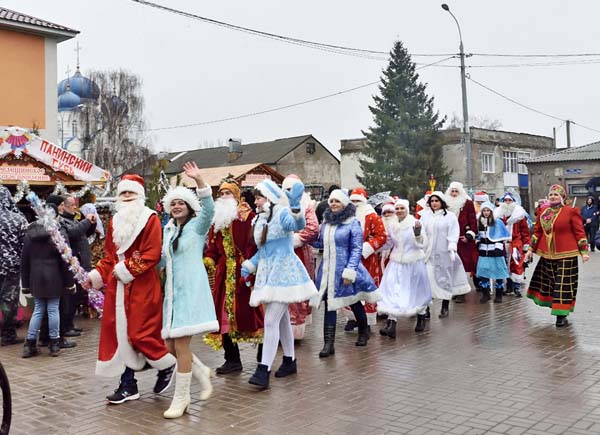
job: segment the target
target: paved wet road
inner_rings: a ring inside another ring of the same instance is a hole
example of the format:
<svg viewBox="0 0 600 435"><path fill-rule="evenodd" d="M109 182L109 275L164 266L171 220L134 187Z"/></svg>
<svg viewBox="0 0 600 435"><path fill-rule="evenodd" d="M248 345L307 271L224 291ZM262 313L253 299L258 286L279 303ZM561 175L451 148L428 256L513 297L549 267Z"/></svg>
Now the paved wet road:
<svg viewBox="0 0 600 435"><path fill-rule="evenodd" d="M307 337L297 348L299 374L283 379L271 378L271 389L259 392L246 382L255 368L255 350L250 346L243 346L244 372L214 379L214 396L206 403L193 398L190 414L176 420L164 420L161 413L169 406L171 390L164 395L154 395L151 391L155 374L150 371L138 375L141 399L118 406L107 406L103 398L116 387L117 380L98 378L93 375L99 325L95 320L79 320L85 331L76 349L62 351L57 359L46 354L27 360L20 358L21 348L13 346L0 348L0 358L9 374L13 391L13 434L75 433L80 434L324 434L539 434L600 434L600 317L598 300L600 287L600 253L592 253L592 260L580 269L580 291L577 305L568 328L557 331L548 309L539 308L525 298L505 297L505 303L478 305L476 294L470 294L465 305L452 304L449 319L438 320L439 302L435 303L430 328L422 334L415 335L413 320L399 321L397 340L380 337L375 329L367 348L354 347L356 335L345 333L338 327L335 356L324 360L316 357L322 345L321 312L317 315L315 324L308 327ZM194 338L193 347L204 361L215 368L222 363L222 357ZM192 393L198 393L199 385L193 384Z"/></svg>

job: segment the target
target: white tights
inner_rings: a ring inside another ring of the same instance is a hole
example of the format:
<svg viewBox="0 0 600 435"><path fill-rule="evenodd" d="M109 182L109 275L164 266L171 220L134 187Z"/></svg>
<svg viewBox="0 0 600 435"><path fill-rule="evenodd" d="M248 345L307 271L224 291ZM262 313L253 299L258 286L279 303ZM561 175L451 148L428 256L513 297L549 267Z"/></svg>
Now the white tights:
<svg viewBox="0 0 600 435"><path fill-rule="evenodd" d="M265 365L270 369L276 355L279 341L281 341L283 351L283 355L295 359L294 346L294 341L288 308L288 304L284 303L273 302L265 304L263 350L261 364Z"/></svg>

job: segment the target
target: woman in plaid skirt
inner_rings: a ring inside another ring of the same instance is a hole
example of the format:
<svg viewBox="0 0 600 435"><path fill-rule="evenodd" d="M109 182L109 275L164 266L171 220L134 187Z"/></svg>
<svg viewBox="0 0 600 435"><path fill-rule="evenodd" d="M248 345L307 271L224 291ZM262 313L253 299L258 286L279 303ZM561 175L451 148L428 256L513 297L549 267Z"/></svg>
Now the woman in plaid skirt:
<svg viewBox="0 0 600 435"><path fill-rule="evenodd" d="M568 323L566 318L574 309L576 299L578 280L578 256L581 255L584 262L589 261L588 244L579 209L564 205L566 194L565 190L561 185L555 184L550 189L548 196L549 203L545 208L540 210L537 216L531 245L524 261L530 261L534 252L538 254L541 258L536 267L527 292L527 297L531 299L538 305L552 308L551 313L557 317L556 322L556 327L565 327Z"/></svg>

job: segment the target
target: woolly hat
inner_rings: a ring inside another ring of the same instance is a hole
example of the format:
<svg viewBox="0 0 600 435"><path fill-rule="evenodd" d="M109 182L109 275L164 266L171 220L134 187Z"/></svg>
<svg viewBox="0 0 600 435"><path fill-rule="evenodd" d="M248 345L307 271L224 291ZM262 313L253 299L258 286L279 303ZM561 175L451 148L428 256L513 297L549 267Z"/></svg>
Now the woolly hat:
<svg viewBox="0 0 600 435"><path fill-rule="evenodd" d="M566 199L566 192L564 188L564 187L559 184L555 184L551 186L549 190L549 193L554 192L558 193L564 201L565 197Z"/></svg>
<svg viewBox="0 0 600 435"><path fill-rule="evenodd" d="M495 209L496 208L494 204L493 205L490 201L486 201L482 203L480 207L480 211L481 211L485 208L487 208L491 210L493 212Z"/></svg>
<svg viewBox="0 0 600 435"><path fill-rule="evenodd" d="M219 193L224 190L227 190L231 192L238 202L238 204L241 200L241 193L240 188L236 181L232 179L224 179L218 189Z"/></svg>
<svg viewBox="0 0 600 435"><path fill-rule="evenodd" d="M387 203L383 205L382 210L382 214L388 211L394 212L395 210L395 205L392 201L392 203Z"/></svg>
<svg viewBox="0 0 600 435"><path fill-rule="evenodd" d="M336 189L330 193L328 200L329 205L330 204L332 199L334 199L340 202L345 208L350 202L350 198L340 189Z"/></svg>
<svg viewBox="0 0 600 435"><path fill-rule="evenodd" d="M279 204L283 199L284 193L272 180L267 179L254 186L258 191L273 204Z"/></svg>
<svg viewBox="0 0 600 435"><path fill-rule="evenodd" d="M193 211L197 213L200 209L200 204L198 200L197 196L193 191L186 187L182 186L177 186L169 189L167 193L162 200L165 211L169 214L171 213L171 202L174 200L182 200L186 202L190 207Z"/></svg>
<svg viewBox="0 0 600 435"><path fill-rule="evenodd" d="M395 205L400 205L404 206L407 211L411 210L410 209L410 204L408 200L404 199L397 199L395 203Z"/></svg>
<svg viewBox="0 0 600 435"><path fill-rule="evenodd" d="M46 200L46 204L52 204L56 206L57 207L64 203L64 197L63 197L59 195L52 194L48 196Z"/></svg>
<svg viewBox="0 0 600 435"><path fill-rule="evenodd" d="M287 190L291 189L297 182L301 182L301 180L298 176L294 174L290 174L283 180L282 185L282 189Z"/></svg>
<svg viewBox="0 0 600 435"><path fill-rule="evenodd" d="M355 188L352 192L350 196L350 201L359 201L363 203L367 203L367 192L365 189L361 188Z"/></svg>
<svg viewBox="0 0 600 435"><path fill-rule="evenodd" d="M477 202L488 202L489 200L489 195L484 191L479 191L474 194L473 200Z"/></svg>
<svg viewBox="0 0 600 435"><path fill-rule="evenodd" d="M429 196L428 201L433 196L435 196L442 200L443 202L447 204L447 201L446 196L443 192L439 191L433 191Z"/></svg>
<svg viewBox="0 0 600 435"><path fill-rule="evenodd" d="M502 201L503 203L506 198L510 198L513 202L517 202L516 201L514 194L511 192L505 192L500 199L501 203Z"/></svg>
<svg viewBox="0 0 600 435"><path fill-rule="evenodd" d="M121 179L117 187L117 197L122 193L127 191L135 193L140 197L145 198L144 179L140 175L134 174L125 174Z"/></svg>

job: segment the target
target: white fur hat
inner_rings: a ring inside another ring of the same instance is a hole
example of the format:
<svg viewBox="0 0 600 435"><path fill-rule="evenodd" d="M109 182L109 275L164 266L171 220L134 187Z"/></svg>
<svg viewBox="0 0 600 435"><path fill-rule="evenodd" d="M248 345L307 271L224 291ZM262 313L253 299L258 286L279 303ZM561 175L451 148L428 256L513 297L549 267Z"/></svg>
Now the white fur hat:
<svg viewBox="0 0 600 435"><path fill-rule="evenodd" d="M435 196L439 198L447 204L447 200L446 196L443 192L439 191L433 191L429 196L430 199L432 197L430 196ZM429 199L428 200L429 202Z"/></svg>
<svg viewBox="0 0 600 435"><path fill-rule="evenodd" d="M266 179L255 186L256 189L260 191L263 196L269 200L272 204L278 204L283 201L285 195L283 191L272 180Z"/></svg>
<svg viewBox="0 0 600 435"><path fill-rule="evenodd" d="M282 185L282 189L287 190L292 188L297 182L301 182L301 180L298 176L294 174L290 174L283 180Z"/></svg>
<svg viewBox="0 0 600 435"><path fill-rule="evenodd" d="M330 194L328 200L328 204L333 198L343 204L344 207L348 205L350 203L350 199L343 191L339 189L334 189Z"/></svg>
<svg viewBox="0 0 600 435"><path fill-rule="evenodd" d="M382 209L382 213L384 213L388 211L390 211L394 212L395 210L395 204L393 203L387 203L383 205Z"/></svg>
<svg viewBox="0 0 600 435"><path fill-rule="evenodd" d="M408 200L404 199L398 199L397 201L396 199L395 205L403 205L406 209L408 212L410 209L410 204Z"/></svg>
<svg viewBox="0 0 600 435"><path fill-rule="evenodd" d="M200 204L197 195L190 189L186 187L182 186L177 186L169 189L167 193L162 200L165 211L170 214L171 212L171 202L174 200L182 200L186 202L194 212L198 212L200 209Z"/></svg>

